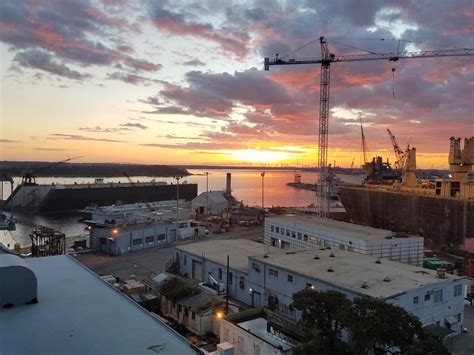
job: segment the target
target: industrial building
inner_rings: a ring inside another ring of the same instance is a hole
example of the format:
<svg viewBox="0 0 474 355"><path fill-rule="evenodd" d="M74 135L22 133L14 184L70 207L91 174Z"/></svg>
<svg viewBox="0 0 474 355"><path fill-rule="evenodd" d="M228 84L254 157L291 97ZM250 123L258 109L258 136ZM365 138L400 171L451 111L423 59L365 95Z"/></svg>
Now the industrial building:
<svg viewBox="0 0 474 355"><path fill-rule="evenodd" d="M307 287L320 291L327 290L339 291L351 299L363 296L374 297L399 306L418 317L424 326L432 324L449 328L456 334L460 334L464 315L464 296L469 282L468 279L411 265L373 257L339 249L315 248L303 250L289 250L285 252L269 246L265 249L261 244L252 241L236 239L216 242L195 243L177 248L180 260L180 272L190 277L201 278L208 272L220 276L219 280L225 280L226 254L230 255L230 274L229 291L230 295L240 301L255 307L267 307L290 319L298 319L299 314L289 306L292 302L293 294Z"/></svg>
<svg viewBox="0 0 474 355"><path fill-rule="evenodd" d="M208 280L208 275L210 275L219 283L222 288L226 288L227 278L229 278L229 285L228 291L230 296L246 304L256 307L261 307L262 303L258 293L249 292L248 289L253 287L247 284L249 267L248 256L255 255L279 252L279 249L249 240L240 239L238 240L218 240L208 241L177 246L177 254L179 262L179 268L180 274L186 277L193 278L204 282ZM229 258L229 271L227 274L227 255Z"/></svg>
<svg viewBox="0 0 474 355"><path fill-rule="evenodd" d="M131 219L127 220L86 221L90 232L90 246L93 250L113 255L119 255L163 245L174 242L177 240L192 237L200 233L200 229L193 226L193 221L179 221L178 226L175 221L169 221L142 219Z"/></svg>
<svg viewBox="0 0 474 355"><path fill-rule="evenodd" d="M15 255L0 254L0 335L0 349L3 354L35 354L39 355L62 354L149 354L156 352L163 354L194 354L198 353L186 339L157 319L130 299L70 257L64 255L40 258L22 259Z"/></svg>
<svg viewBox="0 0 474 355"><path fill-rule="evenodd" d="M192 209L199 214L204 214L217 215L221 216L225 214L230 212L232 207L232 200L226 192L227 191L210 191L208 192L204 192L192 200L191 205Z"/></svg>
<svg viewBox="0 0 474 355"><path fill-rule="evenodd" d="M423 262L424 239L422 237L412 236L400 233L393 233L387 230L374 228L333 220L302 216L279 216L266 218L264 240L265 244L284 249L299 249L319 247L330 247L334 249L346 250L358 253L420 266Z"/></svg>
<svg viewBox="0 0 474 355"><path fill-rule="evenodd" d="M259 309L253 309L230 315L221 320L220 328L221 326L220 334L221 344L225 344L227 348L233 349L233 354L262 354L283 355L292 353L292 349L300 345L299 339L303 333L296 334L299 330L296 325L286 320L279 319L267 310Z"/></svg>

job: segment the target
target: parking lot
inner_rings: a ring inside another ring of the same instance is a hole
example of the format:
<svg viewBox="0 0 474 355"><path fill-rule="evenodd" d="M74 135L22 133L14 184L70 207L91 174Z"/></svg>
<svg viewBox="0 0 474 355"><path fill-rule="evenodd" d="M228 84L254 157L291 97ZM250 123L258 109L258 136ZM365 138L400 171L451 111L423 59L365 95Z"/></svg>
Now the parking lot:
<svg viewBox="0 0 474 355"><path fill-rule="evenodd" d="M255 226L249 227L235 226L232 231L220 234L210 234L205 237L197 237L182 241L172 244L131 253L125 254L121 256L112 256L96 253L78 253L74 255L76 259L99 275L112 275L126 280L132 278L139 280L146 280L165 270L165 265L176 252L175 246L189 243L193 243L205 240L234 239L246 239L258 241L263 241L263 226Z"/></svg>

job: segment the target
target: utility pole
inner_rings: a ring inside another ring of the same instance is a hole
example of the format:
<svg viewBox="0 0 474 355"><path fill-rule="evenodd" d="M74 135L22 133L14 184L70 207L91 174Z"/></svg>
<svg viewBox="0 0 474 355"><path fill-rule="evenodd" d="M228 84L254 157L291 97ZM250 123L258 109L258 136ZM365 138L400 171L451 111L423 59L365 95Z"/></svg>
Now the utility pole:
<svg viewBox="0 0 474 355"><path fill-rule="evenodd" d="M206 221L206 227L208 227L209 208L209 189L208 178L210 173L209 172L205 172L206 178L206 211L205 215Z"/></svg>
<svg viewBox="0 0 474 355"><path fill-rule="evenodd" d="M183 177L181 176L175 176L174 178L176 179L177 183L177 196L176 201L177 205L176 218L176 241L178 240L179 230L179 180Z"/></svg>
<svg viewBox="0 0 474 355"><path fill-rule="evenodd" d="M226 301L225 314L228 315L229 303L229 278L230 280L229 271L229 255L227 255L227 265L226 276L227 274L226 283Z"/></svg>
<svg viewBox="0 0 474 355"><path fill-rule="evenodd" d="M264 208L264 182L265 172L264 170L261 174L262 180L262 211Z"/></svg>

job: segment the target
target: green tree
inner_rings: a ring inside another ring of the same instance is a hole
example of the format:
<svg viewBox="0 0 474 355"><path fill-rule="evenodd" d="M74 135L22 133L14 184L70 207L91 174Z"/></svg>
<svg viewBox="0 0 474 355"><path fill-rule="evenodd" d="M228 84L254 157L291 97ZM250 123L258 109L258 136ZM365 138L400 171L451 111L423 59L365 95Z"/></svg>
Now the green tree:
<svg viewBox="0 0 474 355"><path fill-rule="evenodd" d="M303 354L309 354L311 350L315 352L322 349L333 354L343 353L346 347L344 342L341 341L342 331L347 325L347 320L350 314L351 308L351 301L346 298L344 294L334 291L324 291L320 292L307 288L298 292L293 295L293 300L292 307L296 309L302 313L301 321L307 336L311 341L301 349Z"/></svg>
<svg viewBox="0 0 474 355"><path fill-rule="evenodd" d="M399 307L374 298L363 297L354 300L350 319L348 323L349 339L349 345L353 354L366 354L370 349L376 354L385 354L391 349L398 349L403 353L408 353L415 345L418 337L422 332L421 324L417 317L408 313L403 309Z"/></svg>

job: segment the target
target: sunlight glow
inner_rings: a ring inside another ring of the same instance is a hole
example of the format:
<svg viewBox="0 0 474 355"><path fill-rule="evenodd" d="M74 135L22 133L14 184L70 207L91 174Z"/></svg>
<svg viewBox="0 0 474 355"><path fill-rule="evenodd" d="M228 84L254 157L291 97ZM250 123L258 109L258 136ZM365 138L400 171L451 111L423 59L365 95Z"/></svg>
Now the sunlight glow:
<svg viewBox="0 0 474 355"><path fill-rule="evenodd" d="M239 150L232 153L234 159L242 161L257 163L270 163L278 161L287 159L289 158L289 154L282 152L278 152L262 150L249 149L245 150Z"/></svg>

